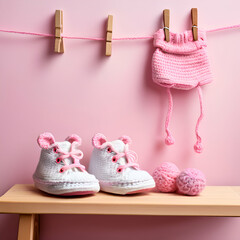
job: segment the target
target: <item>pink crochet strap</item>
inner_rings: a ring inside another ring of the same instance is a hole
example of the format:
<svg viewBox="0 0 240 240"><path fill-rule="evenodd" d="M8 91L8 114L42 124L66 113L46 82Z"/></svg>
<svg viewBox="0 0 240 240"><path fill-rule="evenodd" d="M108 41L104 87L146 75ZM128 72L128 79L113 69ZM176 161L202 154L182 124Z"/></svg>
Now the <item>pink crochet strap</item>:
<svg viewBox="0 0 240 240"><path fill-rule="evenodd" d="M169 124L171 116L172 116L173 102L171 91L171 89L169 88L165 88L167 89L168 97L169 106L168 107L168 111L165 123L165 129L167 136L165 140L165 142L167 145L171 145L174 144L174 139L171 134L169 128Z"/></svg>
<svg viewBox="0 0 240 240"><path fill-rule="evenodd" d="M196 127L195 130L196 135L197 139L197 141L195 145L194 144L194 148L195 152L200 153L201 153L203 148L201 142L202 141L200 136L199 133L199 127L201 120L202 122L203 116L203 104L202 91L200 86L197 87L198 93L200 104L200 115L197 121Z"/></svg>

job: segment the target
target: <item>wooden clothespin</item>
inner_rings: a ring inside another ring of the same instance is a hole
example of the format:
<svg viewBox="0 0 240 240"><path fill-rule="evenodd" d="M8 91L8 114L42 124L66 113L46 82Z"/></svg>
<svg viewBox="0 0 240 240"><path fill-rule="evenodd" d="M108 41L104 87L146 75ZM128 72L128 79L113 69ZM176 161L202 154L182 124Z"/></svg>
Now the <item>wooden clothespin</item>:
<svg viewBox="0 0 240 240"><path fill-rule="evenodd" d="M192 8L191 10L192 26L193 40L196 41L198 40L198 13L197 8Z"/></svg>
<svg viewBox="0 0 240 240"><path fill-rule="evenodd" d="M57 53L64 53L64 49L63 38L61 37L61 33L63 33L63 11L61 10L56 10L55 15L55 47L54 51Z"/></svg>
<svg viewBox="0 0 240 240"><path fill-rule="evenodd" d="M170 20L170 11L169 9L165 9L164 11L163 9L163 15L164 29L165 39L168 43L170 40L169 32Z"/></svg>
<svg viewBox="0 0 240 240"><path fill-rule="evenodd" d="M108 15L107 27L106 38L106 50L105 55L107 56L111 56L112 52L112 38L113 22L113 17L112 15Z"/></svg>

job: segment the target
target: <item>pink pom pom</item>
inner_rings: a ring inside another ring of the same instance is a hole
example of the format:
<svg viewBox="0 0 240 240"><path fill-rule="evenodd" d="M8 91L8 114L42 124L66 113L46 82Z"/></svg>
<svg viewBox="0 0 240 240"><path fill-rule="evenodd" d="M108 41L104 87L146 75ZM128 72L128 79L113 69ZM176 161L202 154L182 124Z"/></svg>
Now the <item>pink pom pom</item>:
<svg viewBox="0 0 240 240"><path fill-rule="evenodd" d="M194 149L196 153L201 153L203 149L202 144L197 142L194 146Z"/></svg>
<svg viewBox="0 0 240 240"><path fill-rule="evenodd" d="M175 141L173 137L171 136L167 136L165 140L165 142L167 145L171 145L174 144Z"/></svg>
<svg viewBox="0 0 240 240"><path fill-rule="evenodd" d="M191 196L197 195L203 190L206 185L206 179L204 175L200 170L192 168L188 168L180 173L176 180L177 188L178 188L178 192L184 194L189 195L193 195Z"/></svg>
<svg viewBox="0 0 240 240"><path fill-rule="evenodd" d="M154 174L153 172L153 177L156 183L156 187L159 191L164 192L175 192L177 188L176 185L176 179L180 172L180 171L176 165L172 163L168 162L166 162L162 164L162 165L155 169Z"/></svg>

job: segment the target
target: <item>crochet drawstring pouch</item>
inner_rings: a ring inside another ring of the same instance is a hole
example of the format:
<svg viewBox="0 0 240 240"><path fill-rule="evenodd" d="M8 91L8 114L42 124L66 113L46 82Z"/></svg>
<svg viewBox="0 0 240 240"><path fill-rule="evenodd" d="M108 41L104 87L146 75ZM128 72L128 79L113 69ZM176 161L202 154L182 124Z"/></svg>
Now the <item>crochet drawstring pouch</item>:
<svg viewBox="0 0 240 240"><path fill-rule="evenodd" d="M173 100L171 90L172 88L182 90L188 90L196 88L198 93L200 104L200 115L197 121L195 132L197 140L194 149L197 153L202 153L202 141L199 132L199 125L203 117L203 103L201 86L211 82L212 78L209 62L206 49L207 45L206 40L206 32L198 30L198 40L194 42L193 38L192 31L186 31L182 33L169 33L170 40L169 42L165 41L164 29L159 29L154 35L154 46L156 49L153 55L152 62L152 73L153 81L160 86L165 87L168 95L168 100L169 104L168 111L165 123L166 138L165 140L166 144L170 145L174 143L174 139L169 129L169 124L173 108Z"/></svg>

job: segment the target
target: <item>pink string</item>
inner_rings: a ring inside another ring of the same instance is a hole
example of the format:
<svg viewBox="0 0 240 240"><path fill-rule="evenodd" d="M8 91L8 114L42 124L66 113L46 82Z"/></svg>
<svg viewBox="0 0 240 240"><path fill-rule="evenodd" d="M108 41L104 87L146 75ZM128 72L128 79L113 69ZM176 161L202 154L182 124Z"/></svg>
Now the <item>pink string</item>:
<svg viewBox="0 0 240 240"><path fill-rule="evenodd" d="M144 36L146 37L142 36L144 37L128 37L114 38L111 40L117 40L115 41L122 40L144 40L153 39L153 36Z"/></svg>
<svg viewBox="0 0 240 240"><path fill-rule="evenodd" d="M208 33L219 31L230 29L240 28L240 24L238 25L234 25L220 28L218 28L205 31Z"/></svg>
<svg viewBox="0 0 240 240"><path fill-rule="evenodd" d="M121 165L117 168L117 172L123 172L121 171L129 167L132 167L138 170L140 169L139 166L138 162L137 164L138 157L136 153L134 151L130 150L129 149L129 145L127 144L125 144L125 148L123 152L118 152L117 149L115 149L111 143L106 143L106 145L102 146L103 148L107 146L110 146L111 150L116 154L112 156L112 161L116 163L120 158L125 158L127 163L125 165Z"/></svg>
<svg viewBox="0 0 240 240"><path fill-rule="evenodd" d="M77 149L75 149L75 145L79 144L77 142L73 142L71 145L69 153L62 150L56 144L57 150L56 148L56 153L60 154L59 155L56 161L57 161L57 163L63 162L65 166L63 166L60 170L61 173L69 169L73 168L77 168L81 170L81 171L85 171L85 167L81 164L80 165L80 161L83 157L83 154L81 150ZM72 158L74 163L67 165L64 159L66 159L67 158Z"/></svg>
<svg viewBox="0 0 240 240"><path fill-rule="evenodd" d="M169 124L171 116L172 116L173 102L171 91L171 89L170 88L166 88L167 90L168 96L168 100L169 104L168 111L165 123L165 130L167 134L167 136L165 140L165 142L167 145L171 145L174 144L174 139L171 134L169 128Z"/></svg>
<svg viewBox="0 0 240 240"><path fill-rule="evenodd" d="M31 32L20 31L8 30L0 29L0 32L10 33L17 34L32 35L36 36L49 37L53 38L56 36L52 34L39 33ZM153 36L141 36L139 37L123 37L115 38L111 39L114 41L131 40L149 40L153 39ZM62 35L62 37L67 39L86 40L104 41L106 40L105 38L87 37L82 37L68 36ZM225 30L230 29L240 28L240 23L239 25L235 25L219 28L209 30L205 31L208 33Z"/></svg>
<svg viewBox="0 0 240 240"><path fill-rule="evenodd" d="M132 167L136 169L139 169L139 164L136 162L137 158L137 154L133 151L129 150L125 150L125 152L119 153L118 151L116 155L114 155L114 158L116 158L116 161L121 158L124 157L126 159L127 163L128 164L122 165L120 165L117 169L118 172L120 172L124 169L129 168L127 167Z"/></svg>
<svg viewBox="0 0 240 240"><path fill-rule="evenodd" d="M105 41L106 39L105 38L101 38L87 37L77 37L71 36L73 37L69 36L66 36L62 35L62 37L68 39L83 40L90 40L101 41Z"/></svg>
<svg viewBox="0 0 240 240"><path fill-rule="evenodd" d="M0 29L0 32L11 33L18 34L33 35L37 36L50 37L55 37L55 35L51 34L38 33L30 32L19 31L7 30Z"/></svg>
<svg viewBox="0 0 240 240"><path fill-rule="evenodd" d="M56 36L52 34L37 33L31 32L18 31L8 30L0 29L0 32L11 33L15 34L30 35L46 37L50 37L54 38ZM66 39L85 40L86 40L105 41L106 39L105 38L87 37L81 37L69 36L61 35L61 37ZM144 37L126 37L116 38L112 38L113 41L126 40L142 40L153 39L153 36L146 36Z"/></svg>
<svg viewBox="0 0 240 240"><path fill-rule="evenodd" d="M195 152L200 153L201 153L203 148L201 142L201 138L199 134L199 127L201 120L202 122L203 116L203 102L202 91L200 86L198 86L197 89L198 89L198 93L200 104L200 115L197 121L196 127L195 130L196 135L197 139L197 141L195 145L194 144L194 148Z"/></svg>

